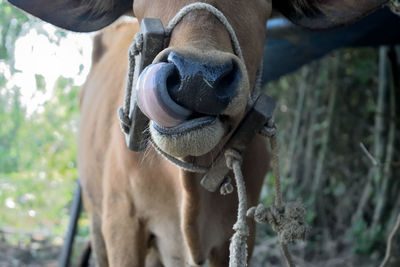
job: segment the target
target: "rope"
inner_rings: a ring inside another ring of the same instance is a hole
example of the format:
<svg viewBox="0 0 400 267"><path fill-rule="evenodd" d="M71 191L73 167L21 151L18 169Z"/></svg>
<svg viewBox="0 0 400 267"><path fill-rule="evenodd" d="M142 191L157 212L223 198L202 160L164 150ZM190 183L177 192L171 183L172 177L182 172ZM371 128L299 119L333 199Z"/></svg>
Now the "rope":
<svg viewBox="0 0 400 267"><path fill-rule="evenodd" d="M260 204L259 206L250 208L247 215L253 218L260 223L269 223L275 232L277 232L282 253L289 267L294 267L295 264L287 247L287 244L291 243L299 239L304 239L309 229L305 222L305 209L301 202L289 203L285 206L283 206L280 178L279 163L278 148L276 134L276 126L272 118L262 130L260 134L270 139L271 153L272 155L271 162L274 180L274 189L275 193L274 200L274 207L265 207Z"/></svg>
<svg viewBox="0 0 400 267"><path fill-rule="evenodd" d="M267 126L262 129L260 133L264 136L269 138L270 140L271 149L272 155L271 162L273 173L274 179L275 201L275 205L277 209L281 209L282 203L281 189L280 180L279 161L278 150L276 134L276 126L272 119L271 121L270 119Z"/></svg>
<svg viewBox="0 0 400 267"><path fill-rule="evenodd" d="M242 267L247 266L247 245L246 240L249 234L248 227L246 223L247 201L246 190L241 168L242 157L241 157L240 153L232 149L228 149L225 153L226 163L229 169L232 169L234 174L239 202L237 220L233 227L235 232L231 239L230 248L230 256L229 267Z"/></svg>
<svg viewBox="0 0 400 267"><path fill-rule="evenodd" d="M262 82L263 61L263 59L262 59L259 65L259 67L256 73L256 77L252 93L250 96L248 103L248 107L253 106L257 99L260 95L261 94Z"/></svg>
<svg viewBox="0 0 400 267"><path fill-rule="evenodd" d="M224 25L230 36L232 45L234 49L235 54L244 62L244 60L240 45L235 32L233 28L227 19L222 12L215 7L209 4L205 3L195 2L184 7L175 15L173 19L171 19L167 26L165 30L167 36L170 36L173 30L176 26L182 19L186 15L192 11L197 10L205 10L211 13Z"/></svg>
<svg viewBox="0 0 400 267"><path fill-rule="evenodd" d="M229 267L238 267L247 266L247 247L246 240L249 234L248 227L246 223L246 217L252 218L259 223L269 223L278 235L282 253L289 267L295 266L290 253L286 245L298 239L304 239L307 232L308 228L304 220L305 208L299 201L282 206L282 198L280 180L278 151L276 135L276 128L272 118L260 133L263 135L270 138L272 157L272 166L274 177L275 203L273 207L265 207L261 204L256 207L253 207L247 210L247 199L245 185L241 167L242 157L236 150L230 149L225 152L226 163L228 167L233 170L237 189L239 205L238 210L237 220L233 227L235 232L231 239L230 250L230 258ZM230 181L224 181L225 186Z"/></svg>
<svg viewBox="0 0 400 267"><path fill-rule="evenodd" d="M136 84L137 79L139 75L138 64L136 64L135 57L142 51L143 45L143 36L140 32L134 35L134 40L129 48L128 53L128 69L126 85L125 93L124 98L124 104L118 110L118 115L120 122L121 129L125 134L129 134L129 132L132 122L131 118L129 116L131 101L132 90L134 85Z"/></svg>
<svg viewBox="0 0 400 267"><path fill-rule="evenodd" d="M198 165L196 164L187 162L179 159L168 154L159 148L151 138L150 142L155 150L159 154L167 160L172 163L176 166L184 170L185 171L197 173L206 173L210 168L210 167Z"/></svg>

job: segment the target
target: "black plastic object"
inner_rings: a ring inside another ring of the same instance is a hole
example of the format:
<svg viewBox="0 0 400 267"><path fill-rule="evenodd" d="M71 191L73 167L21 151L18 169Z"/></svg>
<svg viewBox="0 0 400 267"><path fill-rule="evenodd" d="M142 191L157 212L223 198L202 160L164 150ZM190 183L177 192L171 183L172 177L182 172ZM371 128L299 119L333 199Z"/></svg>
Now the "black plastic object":
<svg viewBox="0 0 400 267"><path fill-rule="evenodd" d="M256 134L260 132L260 131L272 117L275 106L274 100L265 94L261 94L257 99L253 107L248 112L226 145L210 169L203 177L201 181L201 185L210 192L214 192L219 189L229 171L228 167L227 167L224 153L226 149L234 149L241 153L246 149Z"/></svg>
<svg viewBox="0 0 400 267"><path fill-rule="evenodd" d="M70 266L71 255L73 247L74 239L76 235L78 227L78 222L82 209L82 190L80 184L78 180L78 185L76 189L74 194L70 212L70 218L67 232L59 259L59 267L66 267Z"/></svg>
<svg viewBox="0 0 400 267"><path fill-rule="evenodd" d="M302 66L310 62L323 56L336 49L344 47L358 47L388 45L393 45L400 44L400 16L395 15L387 8L382 8L357 22L343 27L339 27L326 31L311 31L294 25L284 18L275 18L268 20L266 30L267 41L264 46L264 50L262 84L264 85L271 81L276 80L282 76L296 70Z"/></svg>
<svg viewBox="0 0 400 267"><path fill-rule="evenodd" d="M159 52L163 50L164 46L165 31L161 22L159 19L151 18L144 18L141 23L140 28L140 32L143 36L143 45L142 50L136 58L136 64L139 64L137 75L139 75L146 66L150 65ZM149 133L147 129L149 126L149 120L138 107L136 97L136 91L131 96L131 102L132 104L129 112L132 123L129 133L126 137L126 142L129 149L137 152L144 151L147 145L147 141L149 137ZM136 83L131 86L136 87ZM136 76L133 80L137 80ZM136 88L132 88L132 90L136 90Z"/></svg>

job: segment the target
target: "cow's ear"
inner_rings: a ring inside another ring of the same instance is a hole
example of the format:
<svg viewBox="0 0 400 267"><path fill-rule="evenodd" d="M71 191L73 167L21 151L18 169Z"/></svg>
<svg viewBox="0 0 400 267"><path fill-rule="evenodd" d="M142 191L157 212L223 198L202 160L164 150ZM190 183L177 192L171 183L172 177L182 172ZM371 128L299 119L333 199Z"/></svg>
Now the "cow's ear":
<svg viewBox="0 0 400 267"><path fill-rule="evenodd" d="M123 14L132 11L133 0L7 0L12 4L21 9L43 20L62 28L73 31L86 32L98 30L110 24Z"/></svg>
<svg viewBox="0 0 400 267"><path fill-rule="evenodd" d="M312 29L325 29L347 24L351 23L362 17L383 6L389 0L273 0L273 7L287 17L296 24Z"/></svg>

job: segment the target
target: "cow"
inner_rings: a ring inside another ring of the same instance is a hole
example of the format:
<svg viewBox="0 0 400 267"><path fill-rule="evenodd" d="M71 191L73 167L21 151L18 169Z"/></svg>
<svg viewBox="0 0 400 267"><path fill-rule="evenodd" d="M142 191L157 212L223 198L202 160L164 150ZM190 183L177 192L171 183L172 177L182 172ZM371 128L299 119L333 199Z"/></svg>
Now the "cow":
<svg viewBox="0 0 400 267"><path fill-rule="evenodd" d="M104 30L94 38L93 63L91 71L83 88L81 98L81 119L78 162L86 209L90 218L91 240L97 266L199 266L208 262L210 266L228 266L230 237L233 233L232 227L236 218L237 200L234 194L223 196L206 190L200 186L201 174L181 169L159 154L149 144L144 152L135 152L128 149L115 111L123 103L128 49L144 18L159 18L164 26L183 8L194 1L190 0L51 0L8 0L14 5L50 23L69 30L86 32L98 30L108 25L124 14L135 15L137 22L118 24ZM244 117L261 65L265 35L265 24L274 8L299 25L314 29L326 29L350 23L380 7L388 1L380 0L208 0L200 1L216 7L228 20L236 35L243 54L243 61L236 53L226 26L207 10L194 10L185 15L173 30L168 46L155 57L152 70L146 72L146 78L163 77L157 85L171 96L173 103L191 114L185 120L173 123L159 114L155 114L148 126L151 140L162 152L185 161L203 166L209 166ZM268 168L268 153L264 139L256 135L243 153L242 169L245 179L248 204L253 207L258 201L261 187ZM254 241L254 222L249 222L249 236L247 243L250 256ZM152 107L150 103L146 108L151 111Z"/></svg>

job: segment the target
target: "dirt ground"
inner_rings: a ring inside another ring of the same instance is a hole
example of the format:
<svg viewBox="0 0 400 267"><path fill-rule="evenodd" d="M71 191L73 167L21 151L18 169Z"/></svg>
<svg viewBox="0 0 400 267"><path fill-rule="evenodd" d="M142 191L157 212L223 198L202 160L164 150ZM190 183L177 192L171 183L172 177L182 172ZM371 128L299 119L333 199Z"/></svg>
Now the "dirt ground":
<svg viewBox="0 0 400 267"><path fill-rule="evenodd" d="M0 243L0 267L50 267L57 266L57 259L61 249L60 247L51 246L47 246L36 247L36 245L20 245L14 246L8 245L4 243Z"/></svg>
<svg viewBox="0 0 400 267"><path fill-rule="evenodd" d="M41 245L35 243L28 245L18 245L12 246L0 241L0 267L53 267L57 266L59 254L61 250L61 246ZM307 255L304 255L305 242L290 247L293 257L298 267L362 267L378 267L381 260L377 258L374 260L369 256L359 257L345 250L340 253L335 253L331 254L314 256L313 259L307 259ZM274 238L258 244L254 249L253 255L250 267L279 267L286 266L280 253L279 247ZM400 260L393 259L387 267L396 267L400 266ZM76 264L71 265L76 267Z"/></svg>

